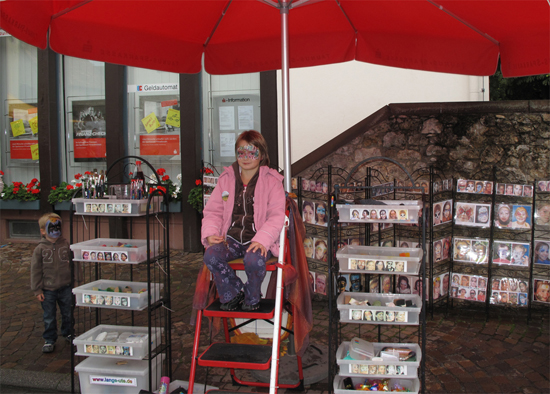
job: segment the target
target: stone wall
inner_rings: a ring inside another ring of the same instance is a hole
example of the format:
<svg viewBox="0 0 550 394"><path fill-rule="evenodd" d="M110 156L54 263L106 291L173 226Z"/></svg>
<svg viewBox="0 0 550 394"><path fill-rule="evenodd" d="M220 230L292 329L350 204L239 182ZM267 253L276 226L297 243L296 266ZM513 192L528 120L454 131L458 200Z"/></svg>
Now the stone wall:
<svg viewBox="0 0 550 394"><path fill-rule="evenodd" d="M447 177L474 179L492 179L493 166L497 168L497 180L520 183L550 178L550 110L536 113L507 112L497 113L485 113L477 111L473 113L444 113L426 114L419 103L421 115L417 115L409 108L406 114L391 113L371 126L355 132L356 137L309 166L297 175L308 178L319 168L325 168L330 165L351 171L358 163L368 158L380 156L394 159L403 165L416 179L420 169L433 165ZM386 176L386 180L405 179L406 175L396 166L386 161L368 162L353 174L355 179L364 179L367 167L378 169ZM484 103L479 103L482 112Z"/></svg>

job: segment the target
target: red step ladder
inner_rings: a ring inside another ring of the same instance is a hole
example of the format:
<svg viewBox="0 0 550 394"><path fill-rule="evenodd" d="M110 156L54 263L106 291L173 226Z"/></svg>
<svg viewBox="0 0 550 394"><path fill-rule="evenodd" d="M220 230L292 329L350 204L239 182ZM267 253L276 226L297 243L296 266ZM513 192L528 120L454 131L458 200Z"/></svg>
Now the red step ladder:
<svg viewBox="0 0 550 394"><path fill-rule="evenodd" d="M277 272L276 299L261 299L259 309L250 312L236 311L221 311L219 298L202 310L197 310L197 316L191 366L188 389L188 393L192 394L197 366L229 368L234 384L270 388L270 394L277 393L278 388L290 388L303 389L303 374L301 357L297 357L298 362L299 382L293 385L278 383L278 375L280 348L281 326L283 307L283 264L290 264L287 242L288 214L280 236L279 257L270 259L266 264L266 271ZM258 319L273 320L273 341L272 346L262 345L234 344L230 342L230 332L242 326L253 322ZM202 320L203 316L208 317L218 317L222 318L225 336L225 342L213 343L199 357L198 352ZM270 383L245 381L238 378L235 372L236 369L261 370L270 370ZM239 326L230 329L228 318L247 319L247 321ZM236 271L245 270L241 258L230 263ZM209 393L219 392L230 393L230 391L216 390L210 390Z"/></svg>

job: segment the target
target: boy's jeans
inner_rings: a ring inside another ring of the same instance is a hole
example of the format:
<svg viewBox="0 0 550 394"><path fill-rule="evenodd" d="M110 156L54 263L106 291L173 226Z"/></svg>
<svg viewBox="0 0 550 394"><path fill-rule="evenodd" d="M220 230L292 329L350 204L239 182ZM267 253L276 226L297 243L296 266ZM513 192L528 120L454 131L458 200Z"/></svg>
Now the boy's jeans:
<svg viewBox="0 0 550 394"><path fill-rule="evenodd" d="M71 334L71 321L72 295L71 286L66 286L53 291L43 290L44 300L41 304L44 312L43 317L45 328L43 335L44 340L48 343L55 344L58 337L57 329L56 304L59 304L62 320L61 330L62 336L66 337Z"/></svg>
<svg viewBox="0 0 550 394"><path fill-rule="evenodd" d="M245 303L249 305L255 305L260 301L261 295L261 286L266 273L266 262L271 256L271 252L267 251L267 257L263 257L259 249L254 252L245 252L251 244L243 245L228 237L226 243L221 243L213 245L207 248L204 255L204 262L212 274L222 303L228 302L234 298L242 288L245 295ZM228 262L244 256L243 261L248 280L244 285L233 269L229 266Z"/></svg>

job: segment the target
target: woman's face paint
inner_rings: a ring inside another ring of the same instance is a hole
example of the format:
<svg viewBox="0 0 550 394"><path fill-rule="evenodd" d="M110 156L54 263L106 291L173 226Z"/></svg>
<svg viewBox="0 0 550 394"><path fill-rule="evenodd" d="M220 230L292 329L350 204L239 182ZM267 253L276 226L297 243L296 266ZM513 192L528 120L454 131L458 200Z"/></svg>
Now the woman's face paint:
<svg viewBox="0 0 550 394"><path fill-rule="evenodd" d="M62 229L62 225L61 220L52 218L52 219L47 221L46 224L46 235L51 238L56 239L60 237L61 235Z"/></svg>
<svg viewBox="0 0 550 394"><path fill-rule="evenodd" d="M238 160L259 160L260 154L259 149L253 145L249 145L241 146L237 148L237 156Z"/></svg>

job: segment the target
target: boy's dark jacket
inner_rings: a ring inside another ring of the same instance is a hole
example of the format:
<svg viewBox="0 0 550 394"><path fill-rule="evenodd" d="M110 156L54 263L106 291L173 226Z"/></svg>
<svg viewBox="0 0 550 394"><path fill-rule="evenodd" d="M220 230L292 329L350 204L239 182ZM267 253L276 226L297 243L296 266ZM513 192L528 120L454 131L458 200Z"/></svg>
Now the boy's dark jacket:
<svg viewBox="0 0 550 394"><path fill-rule="evenodd" d="M52 243L43 237L35 249L32 257L31 266L31 288L35 296L43 293L43 289L53 291L71 284L70 253L71 253L68 241L62 237L58 238L55 243ZM75 267L76 272L80 271Z"/></svg>

